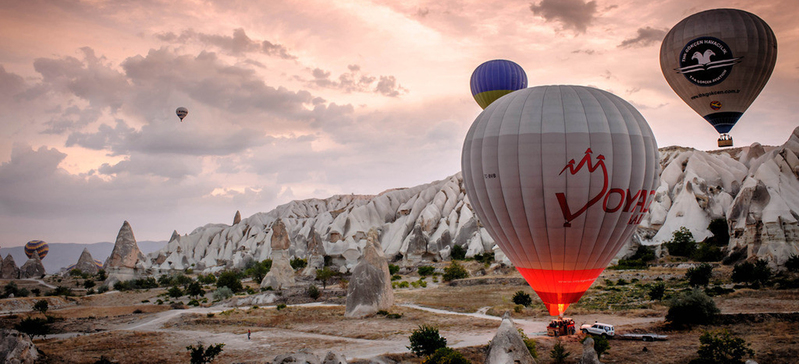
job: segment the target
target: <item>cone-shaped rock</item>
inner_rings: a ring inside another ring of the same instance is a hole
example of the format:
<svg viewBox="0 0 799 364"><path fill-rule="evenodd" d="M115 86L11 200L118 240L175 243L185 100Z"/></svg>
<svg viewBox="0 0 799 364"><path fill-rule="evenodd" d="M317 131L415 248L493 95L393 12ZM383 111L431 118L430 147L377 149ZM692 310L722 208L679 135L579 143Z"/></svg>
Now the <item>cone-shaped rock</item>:
<svg viewBox="0 0 799 364"><path fill-rule="evenodd" d="M0 362L12 364L34 364L39 358L39 352L31 340L28 335L21 333L17 330L5 329L0 329Z"/></svg>
<svg viewBox="0 0 799 364"><path fill-rule="evenodd" d="M45 269L40 259L38 254L32 254L31 258L30 258L20 267L19 272L19 278L39 278L46 274Z"/></svg>
<svg viewBox="0 0 799 364"><path fill-rule="evenodd" d="M108 278L105 283L109 285L115 282L129 280L137 278L138 271L142 270L141 263L146 259L137 244L130 224L125 220L116 239L114 247L111 254L104 264L104 267L108 274Z"/></svg>
<svg viewBox="0 0 799 364"><path fill-rule="evenodd" d="M582 357L580 363L583 364L603 364L599 360L597 352L595 351L593 338L587 337L583 343L583 350Z"/></svg>
<svg viewBox="0 0 799 364"><path fill-rule="evenodd" d="M175 229L173 232L168 242L177 241L179 241L180 237L180 236Z"/></svg>
<svg viewBox="0 0 799 364"><path fill-rule="evenodd" d="M85 273L92 274L96 274L99 270L99 268L95 262L91 254L88 249L89 248L84 248L84 249L74 269L77 269Z"/></svg>
<svg viewBox="0 0 799 364"><path fill-rule="evenodd" d="M237 211L234 217L233 224L234 225L235 225L241 222L241 216L240 211L237 210Z"/></svg>
<svg viewBox="0 0 799 364"><path fill-rule="evenodd" d="M348 288L345 317L363 317L374 314L380 310L388 310L394 303L393 291L391 285L389 269L376 229L372 228L367 234L367 243L363 250L363 255L360 261L354 268Z"/></svg>
<svg viewBox="0 0 799 364"><path fill-rule="evenodd" d="M503 315L503 319L496 334L492 340L487 352L485 364L503 364L507 363L534 364L536 363L529 351L520 334L515 327L508 311Z"/></svg>
<svg viewBox="0 0 799 364"><path fill-rule="evenodd" d="M316 270L324 268L324 259L325 253L323 243L320 234L316 230L312 228L311 234L311 239L308 244L307 253L308 264L303 273L304 276L315 276Z"/></svg>
<svg viewBox="0 0 799 364"><path fill-rule="evenodd" d="M15 262L14 258L9 253L4 260L3 258L2 264L2 268L0 270L0 278L5 279L18 279L19 277L20 271Z"/></svg>
<svg viewBox="0 0 799 364"><path fill-rule="evenodd" d="M290 246L289 236L285 226L281 219L277 219L272 226L272 233L271 242L272 254L271 252L272 264L271 269L263 279L260 286L263 287L271 287L274 289L281 289L295 284L294 271L290 264L290 254L288 249Z"/></svg>

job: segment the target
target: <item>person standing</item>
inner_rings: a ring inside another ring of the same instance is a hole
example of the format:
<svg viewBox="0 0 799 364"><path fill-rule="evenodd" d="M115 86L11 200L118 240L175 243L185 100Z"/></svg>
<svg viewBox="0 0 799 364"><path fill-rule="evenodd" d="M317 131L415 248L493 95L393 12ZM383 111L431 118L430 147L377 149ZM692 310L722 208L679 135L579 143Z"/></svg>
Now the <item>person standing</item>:
<svg viewBox="0 0 799 364"><path fill-rule="evenodd" d="M249 341L251 336L251 331L252 330L248 329L248 335L247 333L248 339Z"/></svg>

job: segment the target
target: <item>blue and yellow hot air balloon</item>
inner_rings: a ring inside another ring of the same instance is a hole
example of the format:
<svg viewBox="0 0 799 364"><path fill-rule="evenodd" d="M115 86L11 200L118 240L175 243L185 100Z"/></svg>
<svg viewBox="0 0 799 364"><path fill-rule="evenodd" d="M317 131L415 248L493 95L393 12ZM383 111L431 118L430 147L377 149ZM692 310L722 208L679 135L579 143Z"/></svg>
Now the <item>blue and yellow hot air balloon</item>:
<svg viewBox="0 0 799 364"><path fill-rule="evenodd" d="M49 247L47 243L43 241L39 240L30 240L24 247L24 251L27 257L30 258L32 257L34 253L38 254L39 258L42 259L47 255L49 251Z"/></svg>
<svg viewBox="0 0 799 364"><path fill-rule="evenodd" d="M526 73L517 63L508 60L499 59L487 61L483 63L476 68L471 77L470 85L472 94L477 103L484 109L494 101L505 95L514 91L526 88L528 83Z"/></svg>

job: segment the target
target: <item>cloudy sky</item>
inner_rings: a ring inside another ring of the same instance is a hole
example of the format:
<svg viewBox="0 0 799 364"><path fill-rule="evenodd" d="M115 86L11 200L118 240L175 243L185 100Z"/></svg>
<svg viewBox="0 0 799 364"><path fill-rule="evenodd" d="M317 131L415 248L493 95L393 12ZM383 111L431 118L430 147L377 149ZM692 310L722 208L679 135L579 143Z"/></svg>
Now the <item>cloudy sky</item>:
<svg viewBox="0 0 799 364"><path fill-rule="evenodd" d="M797 124L799 86L799 30L795 0L770 1L530 0L521 1L435 0L166 1L5 0L0 8L0 247L16 246L34 238L56 243L113 241L124 219L130 222L138 240L167 240L174 229L183 234L207 223L231 223L237 209L246 217L295 199L325 198L335 194L375 194L390 188L414 186L451 176L460 170L460 151L466 130L481 110L471 97L468 84L472 70L483 61L499 58L515 60L526 70L531 85L574 84L594 86L615 93L635 105L652 126L660 146L679 145L714 150L718 134L673 93L661 75L658 59L659 44L668 29L688 15L711 8L734 7L756 13L773 27L779 43L778 62L767 86L732 133L737 145L782 144ZM173 113L179 105L189 108L189 116L181 123Z"/></svg>

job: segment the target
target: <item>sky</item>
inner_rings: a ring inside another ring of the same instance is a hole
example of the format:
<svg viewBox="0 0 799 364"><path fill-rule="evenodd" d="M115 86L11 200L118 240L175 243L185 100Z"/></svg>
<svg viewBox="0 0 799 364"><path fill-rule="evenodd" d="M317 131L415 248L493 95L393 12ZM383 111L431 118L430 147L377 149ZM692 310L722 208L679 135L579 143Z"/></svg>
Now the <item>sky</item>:
<svg viewBox="0 0 799 364"><path fill-rule="evenodd" d="M168 240L174 229L182 235L208 223L231 223L237 210L244 218L293 200L328 197L338 194L377 194L387 189L420 185L451 176L460 170L460 153L466 132L481 110L470 95L469 82L473 69L488 59L511 59L525 68L530 86L558 84L586 85L610 91L633 104L650 124L660 146L678 145L705 150L716 149L717 132L678 98L663 78L658 61L660 43L668 30L687 15L722 6L748 10L765 20L775 32L779 49L775 71L763 91L732 132L736 145L782 145L797 125L799 86L799 30L795 0L741 0L737 1L563 0L501 1L444 0L158 1L3 0L0 9L0 247L17 246L35 238L53 243L91 243L114 240L124 220L129 221L138 240ZM190 111L182 123L174 113L181 105Z"/></svg>

